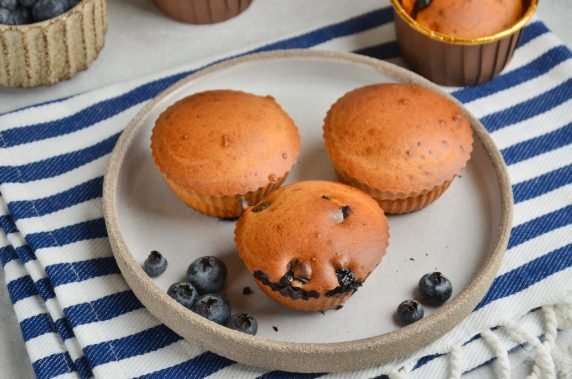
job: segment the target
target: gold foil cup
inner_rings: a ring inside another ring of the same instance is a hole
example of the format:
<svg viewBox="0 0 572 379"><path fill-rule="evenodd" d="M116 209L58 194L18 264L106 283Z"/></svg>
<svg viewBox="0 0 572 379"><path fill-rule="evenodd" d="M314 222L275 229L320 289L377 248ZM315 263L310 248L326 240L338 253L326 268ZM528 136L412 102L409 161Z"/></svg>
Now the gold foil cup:
<svg viewBox="0 0 572 379"><path fill-rule="evenodd" d="M401 54L409 68L436 83L448 86L463 86L479 84L488 81L501 72L511 58L520 38L523 28L533 16L537 8L538 0L523 0L524 15L512 27L496 34L477 38L467 38L453 37L432 31L416 22L404 9L400 0L391 0L395 15L395 28Z"/></svg>
<svg viewBox="0 0 572 379"><path fill-rule="evenodd" d="M340 181L357 188L369 195L377 202L386 214L400 214L412 212L419 210L427 206L436 200L448 189L454 178L440 185L421 193L397 194L382 191L374 189L344 173L340 170L336 168L336 174Z"/></svg>
<svg viewBox="0 0 572 379"><path fill-rule="evenodd" d="M169 17L182 22L194 24L210 24L224 21L236 16L248 8L253 0L153 0L156 5L163 13Z"/></svg>
<svg viewBox="0 0 572 379"><path fill-rule="evenodd" d="M23 25L0 25L0 86L13 87L30 87L46 85L51 85L70 78L78 72L86 69L97 57L104 44L107 22L107 8L105 0L82 0L79 4L58 17L38 23Z"/></svg>
<svg viewBox="0 0 572 379"><path fill-rule="evenodd" d="M236 218L240 216L245 208L249 206L257 203L268 194L280 187L287 177L289 173L287 172L284 176L280 177L276 181L254 191L247 192L246 194L240 194L229 196L209 196L197 193L183 188L163 174L163 176L174 193L190 207L197 211L206 215L224 218Z"/></svg>

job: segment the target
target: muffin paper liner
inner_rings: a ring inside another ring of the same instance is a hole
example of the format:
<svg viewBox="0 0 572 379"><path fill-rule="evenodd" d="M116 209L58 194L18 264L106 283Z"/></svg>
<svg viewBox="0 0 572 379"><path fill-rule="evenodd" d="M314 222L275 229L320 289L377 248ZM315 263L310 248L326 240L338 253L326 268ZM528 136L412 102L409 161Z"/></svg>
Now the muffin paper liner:
<svg viewBox="0 0 572 379"><path fill-rule="evenodd" d="M386 214L401 214L420 210L433 202L443 194L450 185L454 178L444 183L429 190L420 193L398 194L374 189L344 173L336 167L336 174L341 181L359 189L369 195L377 201Z"/></svg>
<svg viewBox="0 0 572 379"><path fill-rule="evenodd" d="M265 196L280 187L287 177L289 173L288 171L284 176L278 178L276 182L270 183L266 186L259 188L258 190L232 196L208 196L184 189L173 181L163 175L170 187L180 199L184 201L188 206L201 213L211 216L215 216L225 218L234 218L239 217L245 208L249 206L257 203Z"/></svg>
<svg viewBox="0 0 572 379"><path fill-rule="evenodd" d="M78 72L86 69L97 57L104 44L107 27L107 6L105 0L84 0L67 12L55 18L38 23L25 25L0 25L0 86L15 87L30 87L55 84L60 81L68 79Z"/></svg>

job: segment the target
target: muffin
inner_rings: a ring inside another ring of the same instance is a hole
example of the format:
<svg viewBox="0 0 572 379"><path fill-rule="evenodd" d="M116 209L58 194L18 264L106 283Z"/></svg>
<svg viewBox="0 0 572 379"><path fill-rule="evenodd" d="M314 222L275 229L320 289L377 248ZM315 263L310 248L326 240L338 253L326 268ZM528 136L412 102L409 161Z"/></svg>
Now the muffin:
<svg viewBox="0 0 572 379"><path fill-rule="evenodd" d="M235 241L238 252L248 270L252 273L259 287L273 300L289 308L301 311L319 311L337 307L347 300L363 283L380 262L387 248L389 236L389 227L383 211L373 199L359 190L339 183L322 181L307 181L288 185L266 196L262 201L246 210L239 219L235 231Z"/></svg>
<svg viewBox="0 0 572 379"><path fill-rule="evenodd" d="M387 214L405 213L421 209L437 199L449 186L455 177L466 165L472 150L472 131L469 123L461 110L455 103L432 91L413 84L387 84L365 86L346 93L329 110L324 122L324 137L326 148L340 180L358 188L375 198Z"/></svg>
<svg viewBox="0 0 572 379"><path fill-rule="evenodd" d="M467 86L486 82L501 72L511 59L524 28L536 11L538 0L481 0L477 1L461 0L391 0L395 14L395 30L401 54L410 69L438 84L452 86Z"/></svg>
<svg viewBox="0 0 572 379"><path fill-rule="evenodd" d="M403 5L406 11L421 25L431 30L454 37L472 38L493 35L511 27L522 16L523 10L522 0L481 0L477 1L463 0L403 0Z"/></svg>
<svg viewBox="0 0 572 379"><path fill-rule="evenodd" d="M187 23L196 24L209 24L221 22L229 19L238 15L247 9L253 0L153 0L157 7L166 15L176 20Z"/></svg>
<svg viewBox="0 0 572 379"><path fill-rule="evenodd" d="M233 90L212 90L191 95L180 100L166 109L157 119L151 138L151 148L154 161L172 190L189 206L204 214L226 218L237 218L249 204L255 204L264 196L281 185L296 161L300 148L300 139L297 128L292 120L271 96L261 96Z"/></svg>

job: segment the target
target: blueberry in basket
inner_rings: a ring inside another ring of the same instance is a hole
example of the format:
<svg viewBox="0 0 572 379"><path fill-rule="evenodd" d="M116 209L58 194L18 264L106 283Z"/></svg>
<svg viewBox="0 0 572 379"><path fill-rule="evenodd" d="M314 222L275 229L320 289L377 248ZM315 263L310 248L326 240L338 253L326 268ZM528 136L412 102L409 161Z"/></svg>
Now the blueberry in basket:
<svg viewBox="0 0 572 379"><path fill-rule="evenodd" d="M225 283L227 275L227 269L225 264L219 258L212 256L206 256L197 259L191 263L187 271L187 281L193 284L194 287L201 293L215 293L220 291L223 287Z"/></svg>
<svg viewBox="0 0 572 379"><path fill-rule="evenodd" d="M200 297L196 302L192 308L193 311L209 320L217 323L221 325L225 325L231 314L231 306L228 300L220 295L216 294L207 294Z"/></svg>
<svg viewBox="0 0 572 379"><path fill-rule="evenodd" d="M167 294L174 299L179 303L188 309L192 309L196 302L198 297L198 294L195 288L190 283L184 282L179 282L171 285L168 290Z"/></svg>
<svg viewBox="0 0 572 379"><path fill-rule="evenodd" d="M166 269L168 265L167 259L161 254L157 251L152 251L149 255L144 262L143 267L144 271L151 277L156 277L162 274Z"/></svg>
<svg viewBox="0 0 572 379"><path fill-rule="evenodd" d="M243 313L237 313L232 315L228 321L227 326L231 329L243 332L252 335L256 335L258 329L258 325L257 321L253 316Z"/></svg>
<svg viewBox="0 0 572 379"><path fill-rule="evenodd" d="M0 0L0 24L11 25L21 25L39 22L54 18L59 16L80 3L81 0Z"/></svg>
<svg viewBox="0 0 572 379"><path fill-rule="evenodd" d="M449 279L448 279L439 272L435 272L423 275L419 282L419 290L422 300L429 305L438 306L443 304L451 297L452 291L452 285Z"/></svg>

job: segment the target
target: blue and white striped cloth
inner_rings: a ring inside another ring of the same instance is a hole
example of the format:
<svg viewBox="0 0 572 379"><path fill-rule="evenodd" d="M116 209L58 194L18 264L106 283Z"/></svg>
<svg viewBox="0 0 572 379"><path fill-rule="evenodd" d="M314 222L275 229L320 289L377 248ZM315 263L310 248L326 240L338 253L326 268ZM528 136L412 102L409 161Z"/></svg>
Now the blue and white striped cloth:
<svg viewBox="0 0 572 379"><path fill-rule="evenodd" d="M169 330L144 309L122 278L111 252L102 215L101 199L103 176L110 153L125 125L156 94L200 67L192 65L161 75L111 86L68 98L0 115L0 258L4 267L7 286L37 378L60 377L193 377L289 377L310 378L324 375L304 375L273 372L245 366L202 350ZM546 334L547 314L556 314L562 328L570 316L572 280L572 52L540 22L536 20L527 26L513 60L500 77L480 86L449 90L482 120L500 149L509 167L515 198L514 226L503 265L489 292L468 318L440 340L411 356L388 365L352 373L356 377L370 377L384 373L422 378L446 376L453 364L446 359L452 354L463 373L500 356L481 336L484 331L493 331L504 352L524 342L534 345L527 337ZM399 53L392 25L393 17L388 1L379 0L380 8L340 22L324 21L323 26L282 40L271 41L250 51L236 51L226 57L212 57L214 61L250 52L292 48L314 48L355 51L359 53L399 62ZM526 332L521 341L502 326L515 324ZM325 376L346 378L349 373ZM354 39L349 43L348 36L368 36ZM550 313L541 311L546 306L552 306Z"/></svg>

